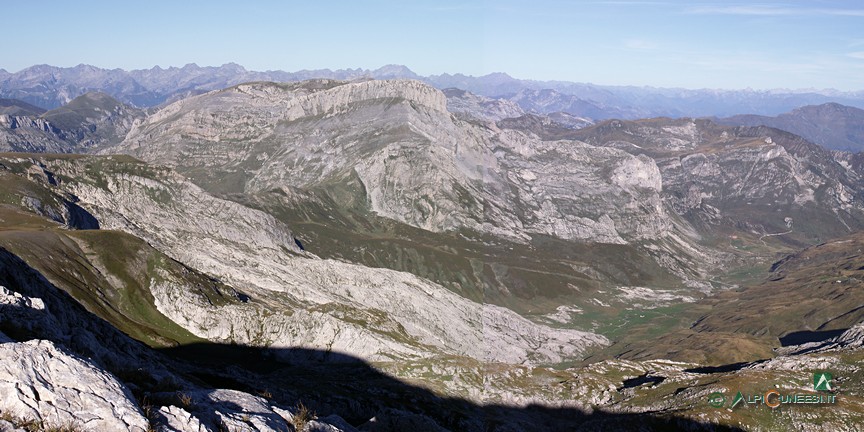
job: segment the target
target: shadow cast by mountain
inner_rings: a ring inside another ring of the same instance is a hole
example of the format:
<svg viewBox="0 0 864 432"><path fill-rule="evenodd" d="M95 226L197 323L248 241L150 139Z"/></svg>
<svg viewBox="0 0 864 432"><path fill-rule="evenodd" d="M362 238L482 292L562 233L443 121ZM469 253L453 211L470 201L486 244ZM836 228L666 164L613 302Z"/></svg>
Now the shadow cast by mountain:
<svg viewBox="0 0 864 432"><path fill-rule="evenodd" d="M668 411L649 413L615 413L610 411L538 405L514 406L498 403L482 404L458 397L442 396L419 384L409 383L382 372L362 359L346 354L303 348L268 349L213 343L200 343L169 348L153 349L124 335L104 319L88 311L77 301L16 255L0 247L0 284L25 297L18 303L0 304L0 329L14 340L48 339L66 348L83 360L104 368L126 384L143 408L148 398L185 391L206 392L216 389L237 390L266 398L270 403L285 407L295 407L302 402L320 416L337 415L364 431L439 431L443 428L455 431L594 431L617 430L682 430L737 431L741 429L696 421ZM40 298L45 307L28 307L26 298ZM216 412L201 414L217 416Z"/></svg>
<svg viewBox="0 0 864 432"><path fill-rule="evenodd" d="M637 377L623 380L623 385L619 389L619 391L624 389L638 387L647 384L656 385L663 382L666 378L662 376L651 376L646 371L646 373Z"/></svg>
<svg viewBox="0 0 864 432"><path fill-rule="evenodd" d="M408 383L380 371L363 360L352 356L302 348L268 349L210 343L202 343L158 350L185 365L184 370L205 386L233 389L255 394L267 393L274 401L290 406L300 400L322 415L336 414L363 430L401 430L398 425L419 418L430 420L444 428L456 431L560 431L627 430L692 430L735 431L740 429L700 422L667 412L626 414L568 407L559 408L540 405L512 406L497 403L479 404L462 398L441 396L421 386ZM376 423L368 423L374 416Z"/></svg>
<svg viewBox="0 0 864 432"><path fill-rule="evenodd" d="M801 331L793 332L779 338L782 347L786 347L816 342L825 342L840 335L849 329L844 327L844 329L817 331Z"/></svg>
<svg viewBox="0 0 864 432"><path fill-rule="evenodd" d="M69 216L66 223L71 227L75 229L88 230L96 230L100 229L99 223L95 216L77 204L78 199L74 195L70 195L69 199L65 203Z"/></svg>
<svg viewBox="0 0 864 432"><path fill-rule="evenodd" d="M738 371L748 366L754 365L765 362L767 360L756 360L756 361L732 363L718 366L708 366L685 369L683 372L703 374L726 373Z"/></svg>

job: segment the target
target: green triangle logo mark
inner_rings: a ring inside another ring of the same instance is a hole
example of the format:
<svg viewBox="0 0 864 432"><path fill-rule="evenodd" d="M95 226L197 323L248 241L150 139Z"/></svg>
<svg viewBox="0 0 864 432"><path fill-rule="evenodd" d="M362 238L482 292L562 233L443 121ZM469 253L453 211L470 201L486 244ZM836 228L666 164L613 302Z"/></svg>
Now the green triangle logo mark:
<svg viewBox="0 0 864 432"><path fill-rule="evenodd" d="M816 372L813 376L814 390L821 391L831 391L832 389L831 382L833 378L832 373L822 372Z"/></svg>
<svg viewBox="0 0 864 432"><path fill-rule="evenodd" d="M730 407L731 408L735 408L735 406L744 400L743 394L739 390L738 392L734 398Z"/></svg>

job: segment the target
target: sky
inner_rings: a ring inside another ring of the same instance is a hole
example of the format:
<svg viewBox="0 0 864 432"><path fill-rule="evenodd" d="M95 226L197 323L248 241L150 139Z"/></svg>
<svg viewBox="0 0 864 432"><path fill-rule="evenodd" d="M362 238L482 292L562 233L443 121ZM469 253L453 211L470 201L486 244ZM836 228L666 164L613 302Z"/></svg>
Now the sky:
<svg viewBox="0 0 864 432"><path fill-rule="evenodd" d="M83 63L105 68L135 69L186 65L216 66L233 61L251 70L283 70L359 68L374 69L387 64L402 64L422 75L457 73L477 76L500 71L520 79L576 81L605 85L740 89L817 89L864 90L864 2L827 0L773 2L729 1L564 1L544 0L522 1L381 0L373 1L158 1L43 1L25 8L18 1L0 0L5 15L0 26L0 68L15 72L38 63L69 67Z"/></svg>

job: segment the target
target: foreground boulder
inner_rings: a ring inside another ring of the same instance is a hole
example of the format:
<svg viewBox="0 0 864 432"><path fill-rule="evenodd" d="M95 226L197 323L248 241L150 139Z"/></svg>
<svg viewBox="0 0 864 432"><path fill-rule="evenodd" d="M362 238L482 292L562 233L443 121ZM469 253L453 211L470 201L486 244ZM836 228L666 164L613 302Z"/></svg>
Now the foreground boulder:
<svg viewBox="0 0 864 432"><path fill-rule="evenodd" d="M70 354L49 340L32 340L27 342L7 342L0 345L0 407L12 416L42 423L44 427L70 427L83 430L103 431L112 430L147 431L149 423L135 403L130 391L111 375L89 362ZM9 339L4 337L0 341Z"/></svg>

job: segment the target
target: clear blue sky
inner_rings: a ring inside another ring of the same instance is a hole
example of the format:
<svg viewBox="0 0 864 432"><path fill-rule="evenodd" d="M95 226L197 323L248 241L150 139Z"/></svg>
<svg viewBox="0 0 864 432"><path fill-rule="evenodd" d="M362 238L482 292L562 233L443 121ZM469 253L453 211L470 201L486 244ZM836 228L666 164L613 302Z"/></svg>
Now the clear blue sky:
<svg viewBox="0 0 864 432"><path fill-rule="evenodd" d="M702 88L813 88L864 89L864 1L789 1L785 2L713 1L510 1L395 1L255 1L241 2L184 0L166 1L44 1L30 4L0 0L4 16L0 28L0 67L13 72L35 64L70 66L84 63L107 68L125 69L178 66L193 62L202 66L236 62L252 70L338 68L376 68L386 64L403 64L422 75L459 72L474 75L503 71L518 78L549 80L553 79L602 84Z"/></svg>

